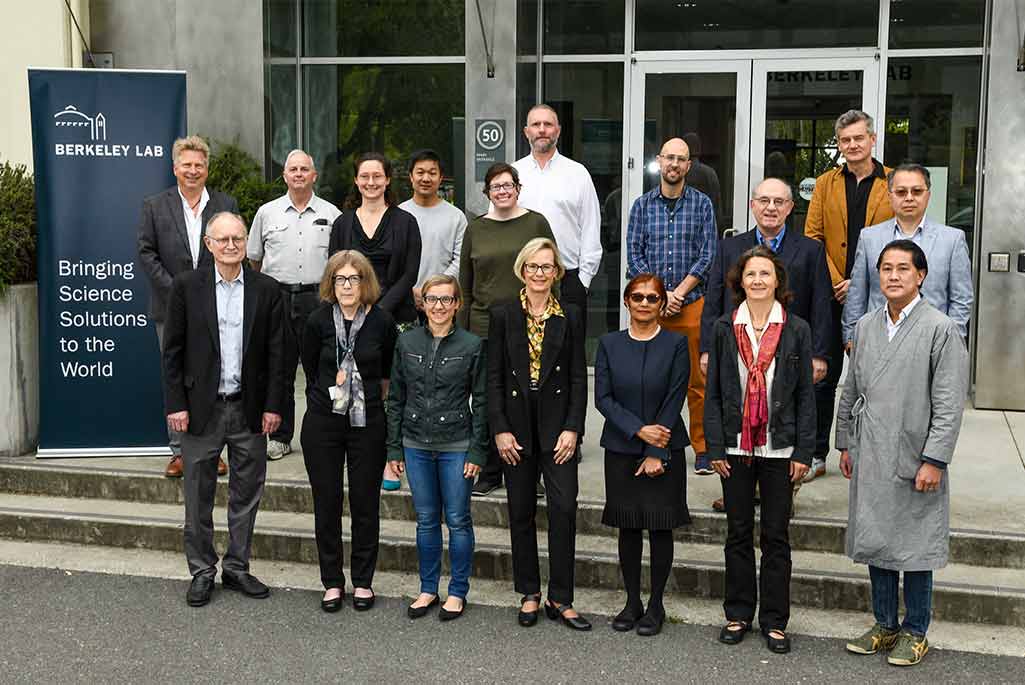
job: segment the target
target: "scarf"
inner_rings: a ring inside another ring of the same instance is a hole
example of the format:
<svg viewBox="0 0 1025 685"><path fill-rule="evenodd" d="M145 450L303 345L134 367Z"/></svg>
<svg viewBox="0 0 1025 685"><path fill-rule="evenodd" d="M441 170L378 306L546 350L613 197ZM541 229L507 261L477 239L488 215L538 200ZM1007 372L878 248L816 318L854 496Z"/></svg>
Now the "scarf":
<svg viewBox="0 0 1025 685"><path fill-rule="evenodd" d="M765 446L767 442L767 430L769 417L766 381L765 375L774 358L784 324L776 323L768 324L761 338L757 358L754 359L752 345L747 333L745 324L733 323L740 356L748 371L743 413L741 441L740 448L746 452L753 453L755 446ZM784 308L783 313L784 323L786 319L786 312ZM733 320L736 321L737 311L734 311Z"/></svg>
<svg viewBox="0 0 1025 685"><path fill-rule="evenodd" d="M336 414L348 414L352 427L366 427L365 397L362 378L354 358L354 345L359 332L366 318L367 307L360 306L347 334L340 306L336 303L332 308L336 339L336 366L343 374L342 383L337 385L338 393L333 402L332 412Z"/></svg>

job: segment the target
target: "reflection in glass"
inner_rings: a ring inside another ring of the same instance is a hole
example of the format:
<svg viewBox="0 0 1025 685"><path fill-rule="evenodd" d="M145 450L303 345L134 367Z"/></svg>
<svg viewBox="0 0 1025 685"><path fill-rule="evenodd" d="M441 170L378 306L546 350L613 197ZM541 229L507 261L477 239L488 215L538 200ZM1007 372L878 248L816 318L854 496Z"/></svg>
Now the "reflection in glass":
<svg viewBox="0 0 1025 685"><path fill-rule="evenodd" d="M537 18L538 0L518 0L517 5L517 26L516 43L518 55L536 55L537 41Z"/></svg>
<svg viewBox="0 0 1025 685"><path fill-rule="evenodd" d="M982 47L984 30L985 0L904 0L890 5L889 47L906 49L936 47L941 48L966 47Z"/></svg>
<svg viewBox="0 0 1025 685"><path fill-rule="evenodd" d="M544 32L544 54L599 54L622 53L624 49L625 5L624 0L545 0L543 10Z"/></svg>
<svg viewBox="0 0 1025 685"><path fill-rule="evenodd" d="M265 57L294 57L296 53L296 7L295 0L264 0L263 17L264 53Z"/></svg>
<svg viewBox="0 0 1025 685"><path fill-rule="evenodd" d="M465 0L431 0L424 2L411 2L407 0L303 0L304 56L319 57L343 56L348 57L429 55L462 55L465 51Z"/></svg>
<svg viewBox="0 0 1025 685"><path fill-rule="evenodd" d="M265 172L270 179L281 175L288 152L298 147L296 118L297 72L295 65L269 65L265 66Z"/></svg>

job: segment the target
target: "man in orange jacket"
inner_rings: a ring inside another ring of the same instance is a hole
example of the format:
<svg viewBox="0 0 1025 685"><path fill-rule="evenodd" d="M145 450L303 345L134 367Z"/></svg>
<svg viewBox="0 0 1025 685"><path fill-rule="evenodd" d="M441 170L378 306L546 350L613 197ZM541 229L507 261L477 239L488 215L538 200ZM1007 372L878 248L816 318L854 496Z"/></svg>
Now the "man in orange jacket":
<svg viewBox="0 0 1025 685"><path fill-rule="evenodd" d="M829 365L826 377L815 386L818 424L815 450L812 466L805 478L807 482L825 474L836 391L843 365L842 315L850 278L850 267L853 263L860 232L864 228L894 217L888 197L886 177L890 170L871 155L876 142L873 118L861 110L849 110L837 119L835 129L838 147L846 163L820 175L817 179L805 222L805 235L823 243L833 288L832 314L833 322L829 353Z"/></svg>

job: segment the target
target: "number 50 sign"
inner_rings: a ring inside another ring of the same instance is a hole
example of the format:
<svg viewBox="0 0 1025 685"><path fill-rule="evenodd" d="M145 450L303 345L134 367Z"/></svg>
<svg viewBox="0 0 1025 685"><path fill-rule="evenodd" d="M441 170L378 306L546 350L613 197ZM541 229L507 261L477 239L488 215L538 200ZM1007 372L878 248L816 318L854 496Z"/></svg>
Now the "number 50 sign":
<svg viewBox="0 0 1025 685"><path fill-rule="evenodd" d="M498 161L505 161L506 122L502 119L477 119L475 129L475 175L478 182L483 181L489 167Z"/></svg>

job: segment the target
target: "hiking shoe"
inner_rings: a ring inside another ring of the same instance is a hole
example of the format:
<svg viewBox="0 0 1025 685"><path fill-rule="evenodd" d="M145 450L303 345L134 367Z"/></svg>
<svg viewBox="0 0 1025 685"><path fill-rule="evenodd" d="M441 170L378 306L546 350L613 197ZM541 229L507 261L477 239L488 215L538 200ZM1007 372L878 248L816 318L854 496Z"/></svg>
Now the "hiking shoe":
<svg viewBox="0 0 1025 685"><path fill-rule="evenodd" d="M920 637L908 632L902 631L899 636L894 647L887 659L889 664L897 666L912 666L918 664L929 650L928 642L924 635Z"/></svg>
<svg viewBox="0 0 1025 685"><path fill-rule="evenodd" d="M853 641L847 643L846 647L847 651L858 654L870 655L875 654L880 650L889 650L893 649L900 634L899 630L888 630L877 623L873 627L861 636Z"/></svg>

